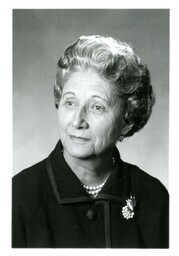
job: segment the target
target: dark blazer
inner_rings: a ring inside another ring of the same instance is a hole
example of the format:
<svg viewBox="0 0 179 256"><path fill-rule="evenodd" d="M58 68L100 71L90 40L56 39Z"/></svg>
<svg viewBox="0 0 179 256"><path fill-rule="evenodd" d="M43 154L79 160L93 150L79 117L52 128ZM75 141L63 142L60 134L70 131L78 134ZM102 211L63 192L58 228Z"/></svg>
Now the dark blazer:
<svg viewBox="0 0 179 256"><path fill-rule="evenodd" d="M81 184L79 180L66 163L61 152L61 143L59 142L54 150L48 158L25 170L13 177L13 184L12 247L17 248L168 248L168 192L160 181L141 170L136 166L123 162L120 158L117 148L114 153L117 160L113 171L96 199L91 199ZM126 204L126 200L131 196L135 197L136 201L136 205L133 218L125 219L122 213L122 209Z"/></svg>

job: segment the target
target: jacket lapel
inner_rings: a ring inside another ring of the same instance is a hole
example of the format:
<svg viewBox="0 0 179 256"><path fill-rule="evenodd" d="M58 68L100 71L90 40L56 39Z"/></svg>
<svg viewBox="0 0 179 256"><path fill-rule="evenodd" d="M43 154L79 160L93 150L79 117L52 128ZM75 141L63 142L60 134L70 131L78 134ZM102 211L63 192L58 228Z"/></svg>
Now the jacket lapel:
<svg viewBox="0 0 179 256"><path fill-rule="evenodd" d="M63 204L85 202L96 200L107 200L116 202L121 204L125 202L125 198L128 193L127 192L128 189L126 175L127 177L127 171L123 162L120 158L119 151L118 153L117 147L114 152L114 155L116 162L113 170L107 181L97 197L95 199L91 199L81 184L80 180L78 178L73 172L68 165L65 160L62 153L62 146L60 140L52 153L51 153L46 162L47 170L52 187L54 193L59 204Z"/></svg>

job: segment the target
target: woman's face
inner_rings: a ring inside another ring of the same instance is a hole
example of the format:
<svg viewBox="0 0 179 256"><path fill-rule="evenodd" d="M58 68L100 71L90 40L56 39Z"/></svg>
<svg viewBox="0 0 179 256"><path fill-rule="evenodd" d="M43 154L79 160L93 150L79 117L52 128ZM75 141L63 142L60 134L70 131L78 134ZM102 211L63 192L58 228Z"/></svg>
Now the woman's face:
<svg viewBox="0 0 179 256"><path fill-rule="evenodd" d="M122 129L122 108L114 85L98 76L96 72L92 70L82 71L72 73L68 80L65 82L60 102L59 103L58 114L60 129L60 137L65 151L73 157L82 158L89 158L93 156L98 155L103 152L114 146L119 136Z"/></svg>

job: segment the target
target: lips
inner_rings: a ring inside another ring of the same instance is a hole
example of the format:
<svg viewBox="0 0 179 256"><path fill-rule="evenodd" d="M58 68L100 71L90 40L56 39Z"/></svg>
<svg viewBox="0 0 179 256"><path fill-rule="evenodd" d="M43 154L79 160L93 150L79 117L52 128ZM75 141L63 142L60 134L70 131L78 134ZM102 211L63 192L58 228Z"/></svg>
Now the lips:
<svg viewBox="0 0 179 256"><path fill-rule="evenodd" d="M70 139L74 141L81 142L86 142L90 140L91 139L87 139L89 138L79 136L69 135Z"/></svg>

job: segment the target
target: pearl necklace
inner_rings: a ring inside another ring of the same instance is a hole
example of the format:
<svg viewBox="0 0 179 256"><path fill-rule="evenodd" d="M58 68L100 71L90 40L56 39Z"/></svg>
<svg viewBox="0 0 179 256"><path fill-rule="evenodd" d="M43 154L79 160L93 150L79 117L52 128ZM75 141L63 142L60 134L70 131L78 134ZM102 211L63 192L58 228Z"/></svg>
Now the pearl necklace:
<svg viewBox="0 0 179 256"><path fill-rule="evenodd" d="M98 194L101 190L104 185L105 185L106 181L105 179L105 183L104 181L102 184L96 186L92 186L86 185L83 183L81 183L84 188L89 195L93 198L97 197ZM114 166L116 162L114 157L113 156L112 161L113 166ZM64 153L63 147L61 150L62 154Z"/></svg>
<svg viewBox="0 0 179 256"><path fill-rule="evenodd" d="M88 194L93 198L97 197L102 188L105 184L107 180L107 178L102 184L95 186L85 185L83 182L82 185L85 189ZM113 166L115 165L115 159L114 157L112 158Z"/></svg>
<svg viewBox="0 0 179 256"><path fill-rule="evenodd" d="M101 190L104 185L106 182L107 181L103 182L102 184L95 186L90 186L83 184L82 185L85 189L88 194L92 197L96 197Z"/></svg>

